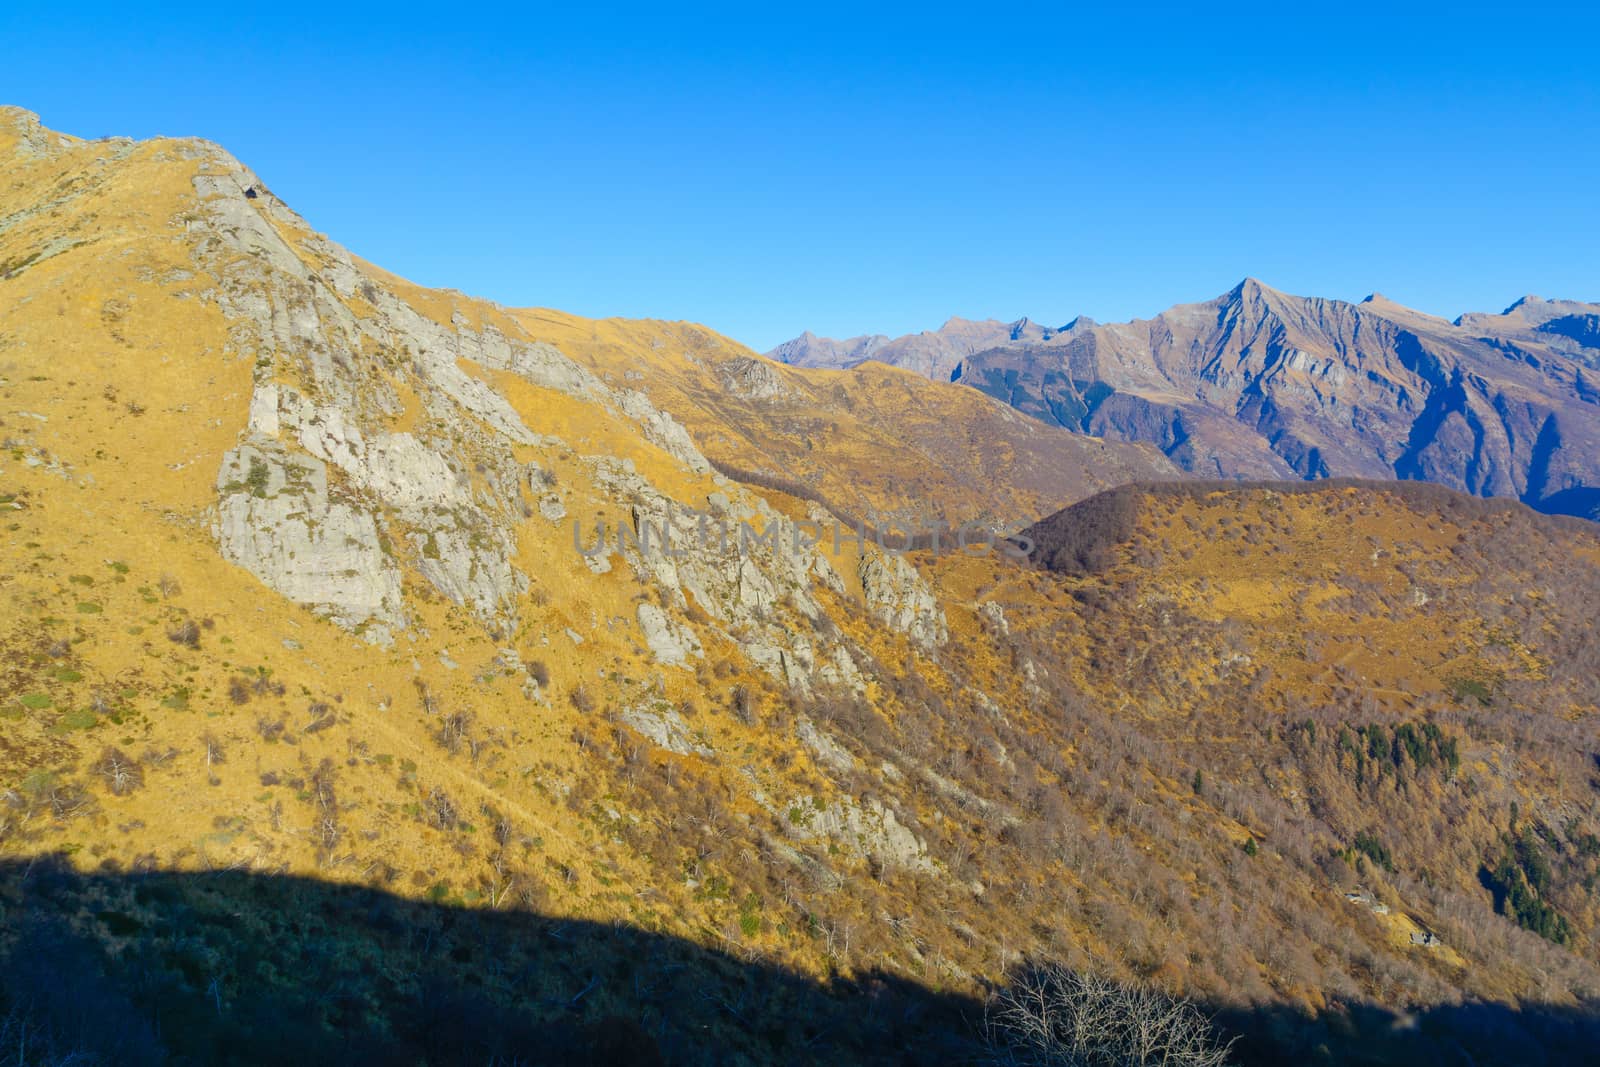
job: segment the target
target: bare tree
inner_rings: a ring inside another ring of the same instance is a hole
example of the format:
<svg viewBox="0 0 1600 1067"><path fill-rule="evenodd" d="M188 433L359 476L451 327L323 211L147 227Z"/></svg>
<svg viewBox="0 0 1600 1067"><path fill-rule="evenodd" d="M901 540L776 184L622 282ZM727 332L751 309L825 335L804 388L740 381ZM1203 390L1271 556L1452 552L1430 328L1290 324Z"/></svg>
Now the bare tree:
<svg viewBox="0 0 1600 1067"><path fill-rule="evenodd" d="M200 626L192 619L186 619L168 631L167 637L173 642L192 649L200 647Z"/></svg>
<svg viewBox="0 0 1600 1067"><path fill-rule="evenodd" d="M209 784L216 785L220 782L214 772L214 767L226 762L225 751L221 741L214 734L207 732L202 736L202 743Z"/></svg>
<svg viewBox="0 0 1600 1067"><path fill-rule="evenodd" d="M143 772L138 762L115 747L107 747L91 768L92 772L104 780L114 796L125 796L143 785Z"/></svg>
<svg viewBox="0 0 1600 1067"><path fill-rule="evenodd" d="M1011 984L992 996L986 1008L985 1032L999 1063L1021 1067L1129 1067L1158 1064L1167 1067L1221 1067L1228 1062L1231 1043L1220 1042L1207 1018L1194 1006L1145 985L1127 985L1055 964L1032 966L1017 973Z"/></svg>
<svg viewBox="0 0 1600 1067"><path fill-rule="evenodd" d="M439 727L434 733L434 738L438 744L452 754L457 754L464 745L470 744L470 736L473 718L469 711L458 711L443 718Z"/></svg>
<svg viewBox="0 0 1600 1067"><path fill-rule="evenodd" d="M441 830L454 830L459 822L459 815L455 804L443 788L436 786L429 791L425 812L429 823Z"/></svg>
<svg viewBox="0 0 1600 1067"><path fill-rule="evenodd" d="M331 759L325 757L310 777L312 800L316 809L312 837L316 844L320 863L329 859L342 837L342 831L338 823L339 809L335 787L337 768Z"/></svg>

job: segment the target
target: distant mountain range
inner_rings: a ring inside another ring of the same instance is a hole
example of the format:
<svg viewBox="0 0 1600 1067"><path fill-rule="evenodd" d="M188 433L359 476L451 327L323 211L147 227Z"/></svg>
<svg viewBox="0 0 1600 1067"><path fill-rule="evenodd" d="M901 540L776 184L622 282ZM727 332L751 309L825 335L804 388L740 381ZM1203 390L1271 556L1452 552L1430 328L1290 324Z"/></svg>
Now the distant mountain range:
<svg viewBox="0 0 1600 1067"><path fill-rule="evenodd" d="M1251 278L1214 300L1176 306L1151 319L1104 325L1082 317L1055 330L1024 319L1012 323L952 319L938 330L895 338L868 336L839 341L804 334L768 353L774 359L806 367L850 367L871 359L978 388L1047 423L1110 438L1154 444L1187 471L1215 478L1355 477L1428 480L1484 496L1514 497L1546 511L1595 516L1600 501L1600 304L1524 297L1499 314L1469 314L1450 321L1404 307L1376 293L1359 303L1288 295Z"/></svg>

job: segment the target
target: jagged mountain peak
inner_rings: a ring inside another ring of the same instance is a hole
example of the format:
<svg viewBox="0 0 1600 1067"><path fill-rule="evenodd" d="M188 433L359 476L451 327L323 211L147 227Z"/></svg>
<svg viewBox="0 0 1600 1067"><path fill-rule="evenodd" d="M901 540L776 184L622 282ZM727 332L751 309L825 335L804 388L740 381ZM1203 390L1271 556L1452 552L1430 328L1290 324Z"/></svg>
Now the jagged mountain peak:
<svg viewBox="0 0 1600 1067"><path fill-rule="evenodd" d="M1267 294L1282 295L1280 291L1270 286L1253 276L1247 276L1231 289L1227 295L1248 298L1256 298Z"/></svg>
<svg viewBox="0 0 1600 1067"><path fill-rule="evenodd" d="M843 339L820 336L807 329L801 335L770 350L765 355L778 362L801 367L838 368L854 366L870 358L876 350L889 341L885 335L860 335Z"/></svg>
<svg viewBox="0 0 1600 1067"><path fill-rule="evenodd" d="M1502 315L1510 315L1517 312L1529 305L1543 304L1549 302L1535 294L1526 294L1516 300L1503 311Z"/></svg>
<svg viewBox="0 0 1600 1067"><path fill-rule="evenodd" d="M1600 344L1600 304L1569 299L1545 298L1530 294L1519 298L1498 314L1477 312L1466 313L1455 319L1455 325L1478 334L1530 340L1540 343L1572 344L1580 348L1593 348Z"/></svg>
<svg viewBox="0 0 1600 1067"><path fill-rule="evenodd" d="M1394 323L1431 330L1447 330L1456 325L1445 318L1415 309L1392 299L1379 292L1373 292L1355 305L1359 313L1371 314Z"/></svg>
<svg viewBox="0 0 1600 1067"><path fill-rule="evenodd" d="M1293 296L1271 286L1252 276L1248 276L1219 298L1217 302L1239 306L1249 305L1266 306L1281 306L1285 301L1298 302L1306 302L1307 298Z"/></svg>
<svg viewBox="0 0 1600 1067"><path fill-rule="evenodd" d="M1020 320L1015 324L1009 324L994 318L972 319L957 315L952 315L944 321L938 329L933 331L923 331L926 333L944 335L959 335L975 332L1007 332L1015 325L1019 325L1027 320Z"/></svg>
<svg viewBox="0 0 1600 1067"><path fill-rule="evenodd" d="M1600 432L1596 428L1600 305L1525 296L1501 315L1469 314L1453 323L1373 293L1359 302L1288 294L1250 275L1212 300L1174 306L1151 319L1106 325L1075 319L1052 344L1049 331L973 345L982 325L954 319L942 331L889 341L874 357L928 374L977 387L1037 418L1091 433L1155 444L1189 471L1221 477L1418 477L1482 495L1512 496L1560 510L1600 483Z"/></svg>

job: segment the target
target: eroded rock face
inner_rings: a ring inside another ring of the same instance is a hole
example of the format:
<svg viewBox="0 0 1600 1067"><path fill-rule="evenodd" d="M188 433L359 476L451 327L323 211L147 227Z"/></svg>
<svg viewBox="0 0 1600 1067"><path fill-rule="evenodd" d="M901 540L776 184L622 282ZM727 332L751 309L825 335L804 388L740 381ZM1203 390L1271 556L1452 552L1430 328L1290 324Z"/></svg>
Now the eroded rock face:
<svg viewBox="0 0 1600 1067"><path fill-rule="evenodd" d="M802 716L796 723L796 736L820 764L837 773L844 774L854 769L856 761L851 754L830 735L815 724L811 719Z"/></svg>
<svg viewBox="0 0 1600 1067"><path fill-rule="evenodd" d="M613 390L552 346L509 337L491 323L476 324L458 311L448 325L429 318L358 266L343 248L307 234L297 217L240 164L216 150L195 182L203 239L197 247L198 264L220 280L207 295L229 316L232 352L256 363L248 426L252 441L285 464L311 460L308 469L339 472L340 500L326 505L317 521L335 524L364 546L380 522L394 522L394 545L404 558L389 566L380 596L363 576L377 571L359 562L295 578L275 545L300 544L299 516L268 498L224 494L219 537L226 536L228 557L302 602L313 596L341 605L332 617L354 625L380 616L390 626L404 623L395 576L404 564L496 632L516 632L516 601L529 582L514 566L517 524L523 521L525 470L512 453L516 446L565 447L528 429L507 399L463 363L513 373L536 385L597 406L638 425L642 434L694 473L710 469L682 425L636 392ZM426 430L397 432L390 427L405 406L395 383L401 381L422 406ZM554 522L567 514L562 495L542 484L536 496L539 514ZM598 574L610 569L601 559L590 564ZM317 542L324 557L338 548Z"/></svg>
<svg viewBox="0 0 1600 1067"><path fill-rule="evenodd" d="M218 478L219 506L216 533L223 556L257 575L267 585L292 601L314 608L346 628L361 629L370 640L387 644L394 628L404 626L400 570L384 550L371 514L329 499L326 465L314 457L290 454L265 440L241 445L227 454Z"/></svg>
<svg viewBox="0 0 1600 1067"><path fill-rule="evenodd" d="M710 469L709 463L694 444L686 429L668 413L655 408L641 392L626 390L619 394L622 411L641 426L647 439L684 464L691 472L702 473Z"/></svg>
<svg viewBox="0 0 1600 1067"><path fill-rule="evenodd" d="M656 701L653 705L632 707L624 710L620 715L622 722L658 747L679 755L695 755L708 758L714 755L713 749L695 735L677 710L663 701Z"/></svg>
<svg viewBox="0 0 1600 1067"><path fill-rule="evenodd" d="M778 372L769 364L759 360L746 357L732 360L720 367L719 377L724 387L731 395L750 400L768 400L786 395L788 390Z"/></svg>
<svg viewBox="0 0 1600 1067"><path fill-rule="evenodd" d="M13 128L19 137L17 151L26 158L47 158L68 147L70 141L63 135L43 128L37 114L19 107L6 105L0 107L0 123Z"/></svg>
<svg viewBox="0 0 1600 1067"><path fill-rule="evenodd" d="M590 460L596 483L616 498L629 500L631 517L622 555L632 570L661 589L664 603L683 610L691 597L722 635L736 641L746 658L785 684L804 691L817 683L847 686L858 691L865 686L844 638L838 637L825 649L808 633L810 626L796 627L785 615L814 620L822 610L813 594L813 584L822 582L842 593L845 586L821 552L760 497L739 495L737 501L724 492L711 493L703 509L689 508L660 492L626 462L597 457ZM679 650L673 638L664 634L652 646L662 663L674 662Z"/></svg>
<svg viewBox="0 0 1600 1067"><path fill-rule="evenodd" d="M437 524L422 526L409 537L418 554L417 569L439 590L458 604L468 607L480 618L515 629L514 599L527 590L527 579L508 562L514 550L509 535L477 509L468 508L455 513L436 514Z"/></svg>
<svg viewBox="0 0 1600 1067"><path fill-rule="evenodd" d="M638 620L647 645L658 661L669 666L686 666L691 658L700 658L703 654L701 644L690 628L678 624L662 609L653 604L645 603L639 605L637 612Z"/></svg>
<svg viewBox="0 0 1600 1067"><path fill-rule="evenodd" d="M930 650L944 644L948 637L947 620L931 590L912 566L900 556L884 553L869 556L862 562L859 572L867 608L882 622L924 648Z"/></svg>
<svg viewBox="0 0 1600 1067"><path fill-rule="evenodd" d="M797 839L806 840L820 837L830 839L862 857L875 859L886 866L925 871L933 870L926 843L901 822L893 809L870 797L863 802L847 799L820 806L810 797L801 797L792 802L785 814L788 832Z"/></svg>

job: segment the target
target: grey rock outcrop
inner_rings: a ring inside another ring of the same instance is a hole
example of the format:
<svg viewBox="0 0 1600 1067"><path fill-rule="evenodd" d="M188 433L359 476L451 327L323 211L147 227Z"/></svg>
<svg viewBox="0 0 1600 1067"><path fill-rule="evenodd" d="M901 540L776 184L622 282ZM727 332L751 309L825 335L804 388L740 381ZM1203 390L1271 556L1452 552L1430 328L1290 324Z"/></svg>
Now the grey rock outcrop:
<svg viewBox="0 0 1600 1067"><path fill-rule="evenodd" d="M704 654L700 642L691 629L678 623L655 604L643 603L637 608L637 617L647 645L658 661L669 666L686 666L690 658L699 658Z"/></svg>
<svg viewBox="0 0 1600 1067"><path fill-rule="evenodd" d="M718 376L725 390L731 395L748 400L769 400L785 396L790 392L778 371L768 362L748 357L740 357L723 364L718 368Z"/></svg>
<svg viewBox="0 0 1600 1067"><path fill-rule="evenodd" d="M825 838L833 841L861 858L875 858L886 866L925 872L934 870L925 842L901 822L892 808L871 797L862 802L847 798L819 806L811 796L796 798L785 812L786 828L791 835L802 840Z"/></svg>
<svg viewBox="0 0 1600 1067"><path fill-rule="evenodd" d="M519 447L564 449L564 443L531 431L504 395L466 368L468 361L603 408L638 425L643 435L692 472L710 470L684 427L638 392L614 390L551 345L522 340L458 310L447 325L422 314L388 284L361 269L344 249L321 237L307 237L299 219L236 160L211 147L195 182L200 226L208 236L197 245L198 265L219 280L205 295L221 306L229 321L232 353L256 365L248 426L252 441L270 442L278 454L317 460L316 470L338 472L339 499L319 521L376 529L381 513L399 521L396 544L405 554L386 574L406 565L497 633L517 629L516 600L529 585L514 563L517 524L524 520L526 468L512 451ZM248 550L241 525L292 522L278 505L252 498L223 503L230 557L276 588L291 584L301 598L309 594L309 578L291 581L266 545L298 538L297 534L257 530L258 550ZM393 626L403 621L396 590L384 585L382 611L361 608L363 590L336 585L329 597L350 607L332 613L340 622L380 616ZM395 432L391 421L405 409L395 379L399 378L423 408L416 429ZM535 494L539 513L554 522L567 514L562 494L543 483ZM610 570L604 559L588 561L596 574Z"/></svg>
<svg viewBox="0 0 1600 1067"><path fill-rule="evenodd" d="M714 755L713 749L702 741L689 727L678 710L663 701L656 701L651 705L626 708L619 716L622 722L661 749L681 755L696 755L707 758Z"/></svg>
<svg viewBox="0 0 1600 1067"><path fill-rule="evenodd" d="M858 569L868 610L884 624L905 635L918 645L929 650L944 644L948 637L947 620L931 590L912 565L900 556L884 553L866 556Z"/></svg>
<svg viewBox="0 0 1600 1067"><path fill-rule="evenodd" d="M841 774L847 773L855 768L855 761L851 754L830 735L815 724L810 718L801 716L796 723L796 736L819 763L829 770Z"/></svg>
<svg viewBox="0 0 1600 1067"><path fill-rule="evenodd" d="M313 456L293 456L267 442L241 445L228 453L218 477L219 504L216 534L224 558L256 574L263 582L292 601L314 608L344 627L362 630L370 640L385 644L404 622L400 571L384 550L371 514L329 499L326 466Z"/></svg>

